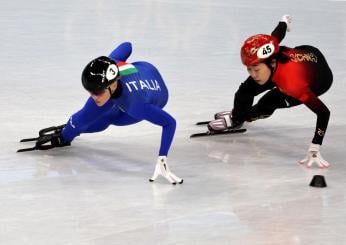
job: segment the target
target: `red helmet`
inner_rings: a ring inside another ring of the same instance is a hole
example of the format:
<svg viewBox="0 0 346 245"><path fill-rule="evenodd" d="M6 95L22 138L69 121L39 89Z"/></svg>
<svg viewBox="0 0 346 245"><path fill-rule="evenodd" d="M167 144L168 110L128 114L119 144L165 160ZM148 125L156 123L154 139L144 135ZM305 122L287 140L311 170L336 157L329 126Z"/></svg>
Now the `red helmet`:
<svg viewBox="0 0 346 245"><path fill-rule="evenodd" d="M262 62L278 52L279 50L279 45L278 40L274 37L269 35L263 34L257 34L246 39L241 49L241 59L243 64L247 66L253 65Z"/></svg>

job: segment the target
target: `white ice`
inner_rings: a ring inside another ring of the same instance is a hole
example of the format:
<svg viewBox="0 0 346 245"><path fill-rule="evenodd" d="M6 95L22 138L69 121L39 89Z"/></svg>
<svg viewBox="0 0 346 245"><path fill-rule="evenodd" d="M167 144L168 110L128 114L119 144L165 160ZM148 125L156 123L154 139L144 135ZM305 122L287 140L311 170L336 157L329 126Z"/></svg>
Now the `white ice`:
<svg viewBox="0 0 346 245"><path fill-rule="evenodd" d="M0 1L0 83L1 87L0 142L0 244L9 245L31 244L35 245L178 244L250 244L345 244L346 236L346 180L345 144L346 130L345 98L346 88L346 0L292 0L288 1L274 0L189 0L133 0L119 1L65 0L55 1L33 0ZM308 44L316 46L324 53L334 73L334 83L331 89L321 97L332 113L321 153L332 165L328 170L308 169L297 162L304 157L313 136L316 116L304 106L278 111L270 118L247 125L247 134L191 140L189 135L206 129L192 125L197 121L210 119L215 112L231 109L234 92L247 75L246 70L240 63L239 49L244 39L253 34L271 32L283 14L289 14L293 16L292 32L288 33L282 44L289 46ZM178 125L174 142L169 155L169 166L174 173L185 179L184 185L172 186L162 178L154 183L147 182L154 170L159 144L161 129L146 122L126 127L111 127L102 133L83 135L74 141L72 147L42 152L16 153L16 149L31 145L18 143L19 138L35 136L38 130L45 127L65 123L70 115L82 107L88 95L81 86L80 75L86 63L97 56L109 54L122 41L132 41L133 53L129 61L145 60L153 63L159 68L170 90L170 100L166 110L177 118ZM325 175L328 188L314 188L309 186L310 179L316 174Z"/></svg>

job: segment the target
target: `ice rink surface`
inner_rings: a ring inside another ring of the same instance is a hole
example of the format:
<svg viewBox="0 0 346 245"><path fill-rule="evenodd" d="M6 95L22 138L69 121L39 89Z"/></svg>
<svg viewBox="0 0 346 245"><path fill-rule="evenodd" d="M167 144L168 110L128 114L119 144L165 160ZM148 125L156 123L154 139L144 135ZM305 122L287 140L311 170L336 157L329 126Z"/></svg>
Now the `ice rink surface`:
<svg viewBox="0 0 346 245"><path fill-rule="evenodd" d="M303 245L310 244L346 244L346 155L345 150L346 120L346 0L308 0L304 1L252 0L237 1L231 0L143 0L109 1L73 0L47 1L1 0L0 17L0 82L1 86L0 169L0 244L9 245L30 244L34 245L183 244L238 244L242 245L265 244ZM293 18L292 32L288 33L282 44L292 47L297 45L308 44L316 46L324 53L334 73L334 85L322 98L331 111L329 126L321 151L323 157L331 163L329 170L308 169L297 162L305 156L314 132L316 116L304 106L278 111L270 118L247 125L247 134L190 140L189 135L206 129L193 125L197 121L210 119L216 111L231 110L234 92L247 76L246 69L240 64L239 49L244 39L253 34L271 32L283 14L290 14ZM154 170L162 129L145 122L126 127L111 127L99 134L83 135L74 141L71 147L42 152L16 153L16 149L31 145L18 143L19 138L35 136L38 130L45 127L65 123L70 115L82 107L88 95L81 86L80 75L83 68L92 58L108 54L122 41L132 41L133 51L129 61L147 60L156 65L160 70L170 90L170 101L165 109L177 119L178 124L168 163L173 172L185 179L184 185L172 186L162 178L154 183L147 182ZM325 175L328 188L314 188L309 186L310 180L317 174Z"/></svg>

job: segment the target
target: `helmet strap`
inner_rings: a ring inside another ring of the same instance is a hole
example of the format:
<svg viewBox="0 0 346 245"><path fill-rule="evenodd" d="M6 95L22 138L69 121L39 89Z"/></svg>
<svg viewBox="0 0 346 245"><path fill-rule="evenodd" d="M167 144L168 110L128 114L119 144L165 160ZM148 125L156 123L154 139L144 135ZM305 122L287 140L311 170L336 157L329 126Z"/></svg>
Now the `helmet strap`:
<svg viewBox="0 0 346 245"><path fill-rule="evenodd" d="M274 67L273 68L272 63L274 59L268 59L264 62L270 70L271 73L269 79L270 81L272 77L273 76L274 72L276 69L276 67Z"/></svg>
<svg viewBox="0 0 346 245"><path fill-rule="evenodd" d="M112 96L112 92L110 87L109 85L108 89L110 96Z"/></svg>

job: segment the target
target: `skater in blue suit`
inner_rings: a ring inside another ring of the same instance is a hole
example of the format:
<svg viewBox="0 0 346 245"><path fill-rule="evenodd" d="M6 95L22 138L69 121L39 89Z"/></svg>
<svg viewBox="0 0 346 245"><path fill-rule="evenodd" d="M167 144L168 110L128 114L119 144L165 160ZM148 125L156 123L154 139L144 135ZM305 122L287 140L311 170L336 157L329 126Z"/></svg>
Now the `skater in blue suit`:
<svg viewBox="0 0 346 245"><path fill-rule="evenodd" d="M152 64L142 61L130 63L126 62L132 51L132 45L128 41L118 46L108 57L104 56L99 57L91 61L85 68L82 73L82 83L84 87L90 94L90 96L82 109L72 115L64 126L59 128L49 137L42 142L37 144L37 149L45 149L48 143L50 148L70 145L74 138L84 133L93 133L102 131L111 125L120 126L130 125L145 120L162 127L162 134L160 147L156 166L154 174L150 180L153 181L160 175L166 178L170 183L174 184L184 182L170 171L167 164L167 157L169 149L173 140L176 127L176 121L171 115L163 110L168 100L168 91L163 79L159 72Z"/></svg>

